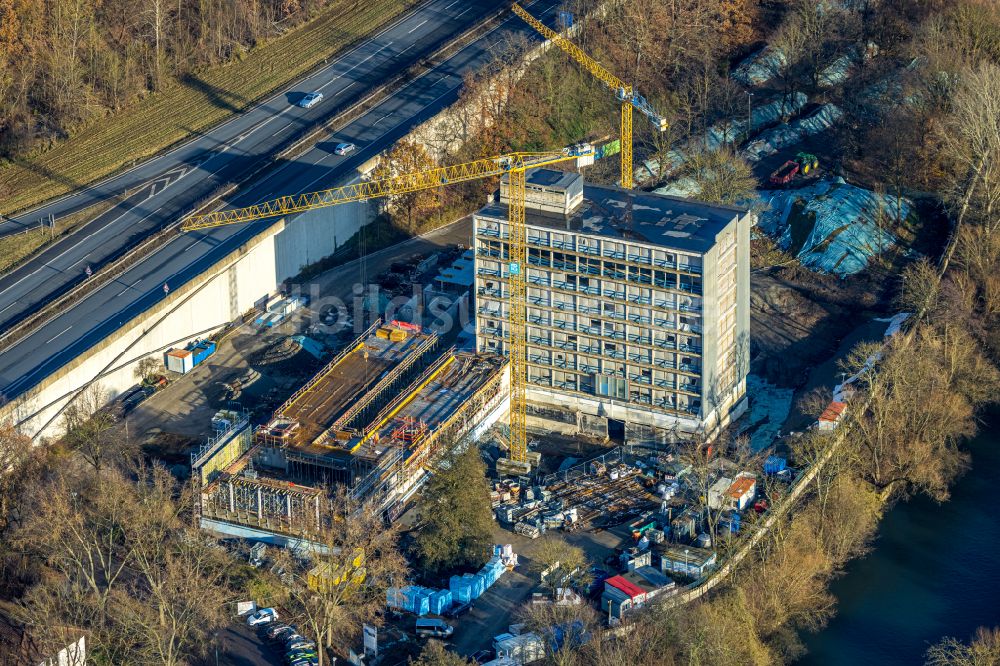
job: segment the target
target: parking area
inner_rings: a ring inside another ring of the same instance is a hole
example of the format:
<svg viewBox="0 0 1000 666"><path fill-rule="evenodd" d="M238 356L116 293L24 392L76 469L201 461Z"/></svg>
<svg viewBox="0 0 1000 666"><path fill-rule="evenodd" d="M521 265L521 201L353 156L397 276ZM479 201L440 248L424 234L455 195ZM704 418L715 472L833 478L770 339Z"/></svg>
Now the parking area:
<svg viewBox="0 0 1000 666"><path fill-rule="evenodd" d="M284 662L280 655L251 629L241 622L237 621L219 634L219 664L229 666L281 666Z"/></svg>

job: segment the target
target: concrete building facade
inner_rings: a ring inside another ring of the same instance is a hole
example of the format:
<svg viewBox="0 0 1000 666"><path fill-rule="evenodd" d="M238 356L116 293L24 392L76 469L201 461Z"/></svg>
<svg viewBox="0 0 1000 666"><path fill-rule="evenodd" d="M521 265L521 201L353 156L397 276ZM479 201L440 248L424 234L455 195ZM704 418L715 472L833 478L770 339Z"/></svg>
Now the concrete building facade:
<svg viewBox="0 0 1000 666"><path fill-rule="evenodd" d="M753 216L745 210L618 188L585 185L578 174L540 169L527 174L528 301L527 330L529 425L616 436L632 441L648 439L667 441L696 432L711 435L745 409L749 324L749 233ZM507 186L502 182L499 198L474 215L477 349L482 352L506 353L508 276Z"/></svg>

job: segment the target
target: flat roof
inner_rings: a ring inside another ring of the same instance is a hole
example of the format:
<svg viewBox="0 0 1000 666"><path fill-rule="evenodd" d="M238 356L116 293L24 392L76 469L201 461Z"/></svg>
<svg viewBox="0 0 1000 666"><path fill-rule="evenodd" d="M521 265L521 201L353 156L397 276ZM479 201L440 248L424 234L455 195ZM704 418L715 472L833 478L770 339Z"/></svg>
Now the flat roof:
<svg viewBox="0 0 1000 666"><path fill-rule="evenodd" d="M340 415L357 399L395 368L403 358L417 350L423 342L432 338L432 334L419 334L407 333L403 340L395 341L377 336L377 330L368 335L361 337L320 371L304 388L300 394L280 409L276 416L295 421L299 424L298 442L310 442L335 422Z"/></svg>
<svg viewBox="0 0 1000 666"><path fill-rule="evenodd" d="M527 185L532 185L551 188L564 189L570 186L575 181L578 176L575 172L561 171L556 169L538 168L527 172L525 181ZM509 182L509 176L506 175L501 179L505 182Z"/></svg>
<svg viewBox="0 0 1000 666"><path fill-rule="evenodd" d="M747 209L616 187L584 184L584 201L568 216L540 211L529 206L526 211L527 225L558 231L565 231L621 239L626 239L698 253L707 252L716 242L716 238L734 219L747 213ZM546 169L536 169L528 173L527 183L557 187L564 179L565 172ZM477 215L507 221L508 205L499 203L491 203L481 209Z"/></svg>

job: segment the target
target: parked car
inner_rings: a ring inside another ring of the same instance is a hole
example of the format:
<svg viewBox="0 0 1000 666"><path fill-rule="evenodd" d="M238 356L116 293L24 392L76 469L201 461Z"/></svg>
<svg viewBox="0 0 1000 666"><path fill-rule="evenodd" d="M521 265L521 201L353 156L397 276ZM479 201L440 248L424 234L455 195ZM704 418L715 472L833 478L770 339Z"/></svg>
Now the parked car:
<svg viewBox="0 0 1000 666"><path fill-rule="evenodd" d="M314 650L307 650L304 649L300 650L288 651L285 656L287 661L292 662L304 658L309 659L318 658L318 653Z"/></svg>
<svg viewBox="0 0 1000 666"><path fill-rule="evenodd" d="M283 643L287 638L296 633L296 628L293 626L287 626L282 629L274 633L274 635L270 637L273 642L278 643Z"/></svg>
<svg viewBox="0 0 1000 666"><path fill-rule="evenodd" d="M460 603L451 607L443 613L444 616L451 619L457 618L466 613L473 607L473 603L471 601Z"/></svg>
<svg viewBox="0 0 1000 666"><path fill-rule="evenodd" d="M451 636L455 628L442 620L433 618L418 618L415 624L415 630L418 636L427 637L443 638Z"/></svg>
<svg viewBox="0 0 1000 666"><path fill-rule="evenodd" d="M481 665L486 663L492 660L494 654L492 650L487 649L483 649L473 654L471 658L475 663Z"/></svg>
<svg viewBox="0 0 1000 666"><path fill-rule="evenodd" d="M339 143L334 149L334 153L341 156L346 155L356 150L355 144L351 143L343 142L345 143Z"/></svg>
<svg viewBox="0 0 1000 666"><path fill-rule="evenodd" d="M323 98L323 93L316 91L307 94L298 102L298 106L308 109L311 108L320 102Z"/></svg>
<svg viewBox="0 0 1000 666"><path fill-rule="evenodd" d="M301 649L314 650L316 646L315 642L311 640L303 638L300 638L286 643L286 647L290 650L296 650Z"/></svg>
<svg viewBox="0 0 1000 666"><path fill-rule="evenodd" d="M248 626L253 627L270 623L275 621L280 617L274 608L263 608L247 617L247 622Z"/></svg>
<svg viewBox="0 0 1000 666"><path fill-rule="evenodd" d="M289 662L289 666L319 666L319 660L315 657L298 657Z"/></svg>
<svg viewBox="0 0 1000 666"><path fill-rule="evenodd" d="M273 640L275 635L280 631L284 629L290 628L290 625L283 623L274 623L267 625L258 626L258 634L270 640Z"/></svg>

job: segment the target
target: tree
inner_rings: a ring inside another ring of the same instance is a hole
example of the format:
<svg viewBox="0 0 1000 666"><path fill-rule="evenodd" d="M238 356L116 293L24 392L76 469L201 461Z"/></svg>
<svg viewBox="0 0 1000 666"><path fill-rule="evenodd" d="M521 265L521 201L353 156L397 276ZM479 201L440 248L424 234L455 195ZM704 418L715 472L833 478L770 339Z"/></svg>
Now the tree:
<svg viewBox="0 0 1000 666"><path fill-rule="evenodd" d="M141 383L150 381L154 379L163 372L163 366L161 361L157 357L151 356L142 358L137 362L133 372L135 379Z"/></svg>
<svg viewBox="0 0 1000 666"><path fill-rule="evenodd" d="M226 622L225 603L233 597L227 577L234 564L229 554L206 535L190 525L191 487L178 485L163 466L137 467L126 472L111 464L99 472L90 467L57 471L34 495L23 525L16 531L13 542L43 565L37 582L20 601L21 618L49 648L62 648L75 633L88 632L88 650L96 663L153 663L176 666L207 655L211 634Z"/></svg>
<svg viewBox="0 0 1000 666"><path fill-rule="evenodd" d="M584 590L591 580L588 561L583 550L570 544L563 538L555 534L550 534L543 538L536 548L531 560L530 570L536 575L547 574L542 584L553 596L557 588L566 587Z"/></svg>
<svg viewBox="0 0 1000 666"><path fill-rule="evenodd" d="M969 209L994 232L1000 230L1000 215L994 214L1000 211L1000 64L984 63L963 72L953 100L953 113L943 135L945 154L953 165L954 185L949 194L952 205L957 212L956 224L960 224Z"/></svg>
<svg viewBox="0 0 1000 666"><path fill-rule="evenodd" d="M441 199L441 188L434 188L394 196L390 198L388 208L393 219L397 226L410 233L418 233L426 229L427 217L439 210ZM398 143L387 153L380 158L373 174L374 179L387 178L432 168L436 166L424 147L413 140L403 140Z"/></svg>
<svg viewBox="0 0 1000 666"><path fill-rule="evenodd" d="M471 660L465 658L457 654L446 649L443 643L433 639L429 639L417 659L410 661L411 666L468 666L472 664Z"/></svg>
<svg viewBox="0 0 1000 666"><path fill-rule="evenodd" d="M376 622L385 603L388 587L402 585L407 573L407 563L398 549L398 525L386 526L378 509L373 504L356 502L341 491L331 498L331 523L321 536L324 552L316 552L306 563L296 562L286 550L278 565L287 572L282 579L290 594L290 610L295 621L306 628L318 644L330 648L347 646L362 632L362 624ZM325 663L325 650L320 650L320 665Z"/></svg>
<svg viewBox="0 0 1000 666"><path fill-rule="evenodd" d="M597 612L587 602L577 605L550 603L530 603L521 608L520 617L527 629L541 635L546 653L546 663L556 666L573 666L584 663L581 649L596 632L601 631Z"/></svg>
<svg viewBox="0 0 1000 666"><path fill-rule="evenodd" d="M478 568L488 559L493 541L493 520L489 487L485 474L485 466L475 445L470 445L463 450L450 453L438 467L425 488L418 507L418 528L414 545L417 556L425 570L438 572L457 567Z"/></svg>
<svg viewBox="0 0 1000 666"><path fill-rule="evenodd" d="M1000 662L1000 628L988 629L980 626L972 643L967 645L954 638L946 638L929 649L927 653L926 666L994 666Z"/></svg>
<svg viewBox="0 0 1000 666"><path fill-rule="evenodd" d="M682 173L692 180L697 186L697 198L710 203L732 204L750 198L754 193L757 181L748 163L729 148L724 147L718 150L699 150L693 153L685 164Z"/></svg>
<svg viewBox="0 0 1000 666"><path fill-rule="evenodd" d="M118 411L114 405L109 405L109 395L100 383L95 382L83 389L64 410L63 421L66 443L80 454L82 458L99 472L108 463L113 461L122 462L135 451L130 443L112 430L118 419Z"/></svg>
<svg viewBox="0 0 1000 666"><path fill-rule="evenodd" d="M985 359L969 333L958 326L944 326L940 329L927 325L918 328L912 337L898 336L884 348L878 344L862 344L852 351L845 364L845 371L859 374L859 388L864 391L865 411L855 412L848 423L858 431L849 450L860 477L887 499L922 492L938 500L946 500L950 481L965 468L968 456L958 448L958 442L975 432L974 410L998 387L997 369Z"/></svg>
<svg viewBox="0 0 1000 666"><path fill-rule="evenodd" d="M12 519L21 512L17 509L20 502L22 492L38 481L45 464L45 453L43 449L34 446L30 437L20 432L10 420L0 421L0 532L4 531Z"/></svg>

